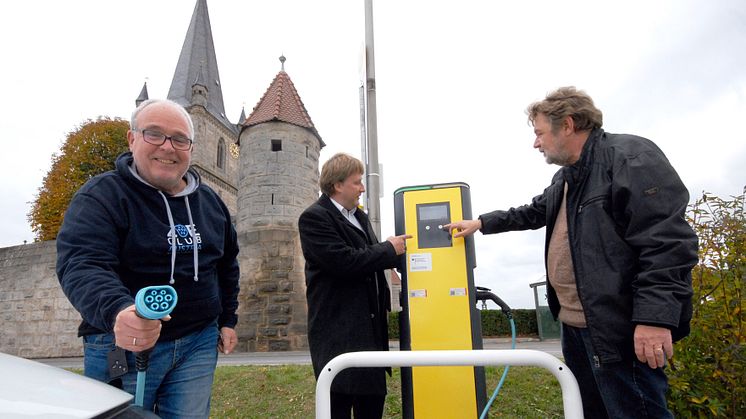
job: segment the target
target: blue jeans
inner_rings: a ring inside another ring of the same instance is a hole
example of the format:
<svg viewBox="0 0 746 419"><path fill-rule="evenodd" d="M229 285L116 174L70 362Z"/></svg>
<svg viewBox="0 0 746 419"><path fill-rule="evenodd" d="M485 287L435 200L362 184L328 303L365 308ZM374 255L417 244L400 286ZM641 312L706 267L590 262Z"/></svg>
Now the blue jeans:
<svg viewBox="0 0 746 419"><path fill-rule="evenodd" d="M153 411L163 418L205 418L209 417L211 391L218 354L217 345L219 332L216 323L201 330L173 341L158 342L150 355L146 378L143 405L144 409ZM108 369L107 354L115 348L113 334L84 335L84 375L107 383L112 381ZM135 354L126 351L128 373L121 377L122 389L134 395L136 390L137 371L135 365Z"/></svg>
<svg viewBox="0 0 746 419"><path fill-rule="evenodd" d="M668 388L667 378L662 368L654 369L634 358L611 363L600 363L594 352L587 329L569 326L562 323L562 348L565 362L577 379L582 399L585 418L674 418L667 408L666 395Z"/></svg>

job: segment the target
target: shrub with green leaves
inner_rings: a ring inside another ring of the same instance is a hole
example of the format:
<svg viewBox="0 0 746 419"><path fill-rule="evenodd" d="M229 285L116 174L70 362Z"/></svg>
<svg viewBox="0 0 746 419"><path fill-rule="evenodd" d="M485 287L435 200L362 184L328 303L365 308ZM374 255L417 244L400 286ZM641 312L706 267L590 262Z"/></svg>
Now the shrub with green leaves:
<svg viewBox="0 0 746 419"><path fill-rule="evenodd" d="M97 175L114 169L116 157L128 149L127 133L129 128L128 122L118 118L100 117L96 120L88 120L69 133L61 148L60 153L52 155L52 164L44 179L33 202L28 217L36 241L54 240L61 226L65 212L75 193L87 181Z"/></svg>
<svg viewBox="0 0 746 419"><path fill-rule="evenodd" d="M482 337L510 337L512 333L507 316L500 310L485 310L479 310L481 320ZM538 335L538 328L535 309L516 309L511 311L516 327L516 333L520 336L534 336ZM399 318L400 312L391 312L388 319L389 339L400 339Z"/></svg>
<svg viewBox="0 0 746 419"><path fill-rule="evenodd" d="M692 272L694 293L693 300L693 314L690 336L676 345L674 358L668 373L670 386L669 406L677 417L715 417L746 418L746 320L744 314L744 297L746 277L746 217L744 213L744 195L724 199L706 193L690 207L689 219L699 238L699 263Z"/></svg>

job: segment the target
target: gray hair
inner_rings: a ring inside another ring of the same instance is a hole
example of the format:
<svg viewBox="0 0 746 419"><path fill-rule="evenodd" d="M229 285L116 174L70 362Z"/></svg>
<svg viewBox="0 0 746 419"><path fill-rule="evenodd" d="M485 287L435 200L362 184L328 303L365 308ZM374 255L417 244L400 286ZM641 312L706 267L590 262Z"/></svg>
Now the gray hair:
<svg viewBox="0 0 746 419"><path fill-rule="evenodd" d="M528 121L533 125L538 115L543 114L547 117L551 125L551 131L555 134L567 116L570 116L574 122L575 131L589 131L601 127L603 123L603 117L602 113L594 104L593 100L586 92L577 89L573 86L561 87L554 91L549 93L544 100L532 103L527 109Z"/></svg>
<svg viewBox="0 0 746 419"><path fill-rule="evenodd" d="M167 99L149 99L144 101L132 112L130 120L130 129L134 131L137 130L136 123L136 118L143 109L151 105L162 103L170 105L179 111L186 119L188 123L190 133L189 134L190 138L194 141L194 127L192 119L190 115L183 106L174 101Z"/></svg>

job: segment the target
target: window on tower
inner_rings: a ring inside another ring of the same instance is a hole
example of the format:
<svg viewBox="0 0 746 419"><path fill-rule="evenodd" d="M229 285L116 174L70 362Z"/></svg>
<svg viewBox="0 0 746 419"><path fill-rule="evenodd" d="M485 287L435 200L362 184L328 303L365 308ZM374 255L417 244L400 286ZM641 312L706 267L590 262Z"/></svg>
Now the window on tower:
<svg viewBox="0 0 746 419"><path fill-rule="evenodd" d="M225 163L226 148L224 139L220 138L218 142L217 149L217 159L216 163L218 168L220 169L224 169Z"/></svg>
<svg viewBox="0 0 746 419"><path fill-rule="evenodd" d="M282 140L277 139L273 139L272 141L271 139L271 149L273 152L282 151Z"/></svg>

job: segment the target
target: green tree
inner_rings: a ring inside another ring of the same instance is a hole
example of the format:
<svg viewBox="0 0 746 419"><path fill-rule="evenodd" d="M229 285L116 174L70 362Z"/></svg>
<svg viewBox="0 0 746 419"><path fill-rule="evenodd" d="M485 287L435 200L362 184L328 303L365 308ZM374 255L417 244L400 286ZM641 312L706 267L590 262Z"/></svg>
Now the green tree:
<svg viewBox="0 0 746 419"><path fill-rule="evenodd" d="M66 210L75 192L88 180L94 176L113 169L116 157L123 152L128 150L127 133L129 126L128 122L118 118L99 117L96 121L88 120L75 130L70 132L62 146L59 154L55 153L52 157L52 165L43 180L27 217L35 236L36 241L52 240L56 238Z"/></svg>
<svg viewBox="0 0 746 419"><path fill-rule="evenodd" d="M693 316L690 336L678 343L669 374L671 391L669 405L677 417L715 417L746 418L746 320L744 312L744 297L746 277L746 217L744 213L744 195L724 199L706 193L690 207L689 219L699 238L699 264L693 269Z"/></svg>

